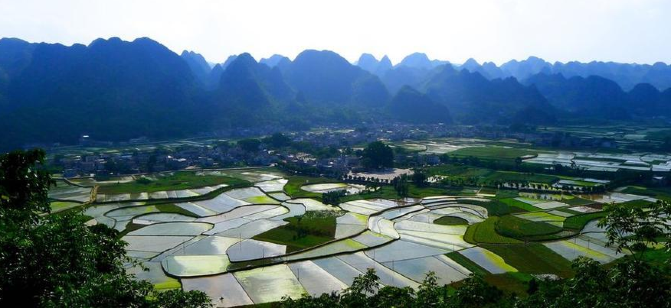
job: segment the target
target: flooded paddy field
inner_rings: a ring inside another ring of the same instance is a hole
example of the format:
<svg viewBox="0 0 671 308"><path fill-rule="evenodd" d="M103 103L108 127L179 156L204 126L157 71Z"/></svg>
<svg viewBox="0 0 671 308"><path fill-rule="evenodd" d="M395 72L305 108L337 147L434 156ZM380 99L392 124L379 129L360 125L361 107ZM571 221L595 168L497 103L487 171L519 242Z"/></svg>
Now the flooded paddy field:
<svg viewBox="0 0 671 308"><path fill-rule="evenodd" d="M417 288L429 271L436 273L439 283L447 284L463 280L474 271L492 276L505 273L538 274L555 274L570 271L569 261L581 256L589 256L601 262L611 262L629 252L617 253L605 244L603 232L594 222L601 212L599 204L613 202L653 202L652 197L616 192L608 192L592 198L567 194L521 192L515 196L498 196L494 194L431 194L428 189L421 198L375 198L352 191L349 200L335 206L323 204L318 197L308 198L284 188L292 178L277 170L230 170L222 169L177 175L193 183L204 183L199 177L208 177L206 186L186 187L172 190L159 186L140 192L136 181L96 183L88 187L58 187L51 195L79 198L103 187L113 190L129 189L132 197L107 200L112 193L89 201L83 213L91 218L90 224L105 224L120 231L129 256L144 265L149 271L140 271L129 265L128 271L161 287L173 287L206 292L217 306L224 307L275 302L286 296L295 297L340 291L351 285L354 278L373 267L384 285ZM300 188L318 193L357 187L344 182L306 184ZM522 263L507 251L526 249L525 241L533 243L532 254L539 254L530 265ZM155 183L172 179L170 174L147 175ZM541 261L549 259L557 261L551 266Z"/></svg>

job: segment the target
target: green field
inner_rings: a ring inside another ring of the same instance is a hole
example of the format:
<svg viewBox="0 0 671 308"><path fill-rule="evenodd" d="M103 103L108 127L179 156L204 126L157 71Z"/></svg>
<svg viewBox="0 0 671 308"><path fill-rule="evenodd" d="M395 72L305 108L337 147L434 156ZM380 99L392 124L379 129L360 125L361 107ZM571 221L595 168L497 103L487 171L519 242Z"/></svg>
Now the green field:
<svg viewBox="0 0 671 308"><path fill-rule="evenodd" d="M562 231L563 228L543 222L536 222L510 215L501 216L496 226L497 233L508 237L520 239L542 235L553 234Z"/></svg>
<svg viewBox="0 0 671 308"><path fill-rule="evenodd" d="M444 216L434 221L435 224L444 225L468 225L468 221L462 218L451 216Z"/></svg>
<svg viewBox="0 0 671 308"><path fill-rule="evenodd" d="M586 224L593 220L600 219L606 216L607 212L595 212L597 213L592 213L577 215L569 217L564 221L563 225L565 229L582 230Z"/></svg>
<svg viewBox="0 0 671 308"><path fill-rule="evenodd" d="M285 221L289 222L289 224L267 231L256 236L253 239L287 246L287 252L292 252L308 248L334 240L337 214L330 212L307 212L302 216L286 218Z"/></svg>
<svg viewBox="0 0 671 308"><path fill-rule="evenodd" d="M580 206L587 205L595 203L594 202L590 200L584 199L578 197L574 197L572 198L567 198L562 200L561 202L565 203L572 206Z"/></svg>
<svg viewBox="0 0 671 308"><path fill-rule="evenodd" d="M516 207L522 209L526 211L535 211L540 210L540 209L529 204L515 199L513 198L507 198L505 199L500 199L499 201L508 205Z"/></svg>
<svg viewBox="0 0 671 308"><path fill-rule="evenodd" d="M284 192L293 198L312 198L321 199L321 193L308 192L300 188L303 186L311 184L330 183L334 183L338 181L332 179L319 177L299 176L288 176L288 183L284 187Z"/></svg>
<svg viewBox="0 0 671 308"><path fill-rule="evenodd" d="M489 245L483 244L482 247L495 253L503 258L505 262L519 270L521 272L531 274L555 274L561 277L566 277L570 276L572 272L571 267L572 263L543 245L538 243L531 243L529 244L503 245Z"/></svg>
<svg viewBox="0 0 671 308"><path fill-rule="evenodd" d="M450 154L454 156L469 157L469 156L476 157L481 159L494 160L515 160L516 158L528 155L536 155L540 151L518 148L507 147L491 146L487 146L485 147L470 147L459 149L450 153Z"/></svg>
<svg viewBox="0 0 671 308"><path fill-rule="evenodd" d="M105 185L101 185L97 192L101 194L115 194L152 192L174 190L191 189L222 184L226 184L232 187L242 187L252 185L248 181L232 177L213 175L198 175L194 172L183 171L164 176L160 175L153 179L145 178L126 183L120 183Z"/></svg>
<svg viewBox="0 0 671 308"><path fill-rule="evenodd" d="M496 232L496 226L500 217L492 216L481 222L469 226L464 236L464 240L472 244L517 244L522 243L522 241L501 235Z"/></svg>
<svg viewBox="0 0 671 308"><path fill-rule="evenodd" d="M185 216L198 217L198 216L193 213L175 205L176 204L169 203L166 203L162 204L156 204L155 206L160 212L169 213L175 213L185 215Z"/></svg>
<svg viewBox="0 0 671 308"><path fill-rule="evenodd" d="M444 255L446 256L464 267L473 273L477 275L488 275L489 272L474 262L469 259L458 252L451 252Z"/></svg>
<svg viewBox="0 0 671 308"><path fill-rule="evenodd" d="M428 174L433 175L441 175L456 176L464 178L477 178L484 177L488 175L494 171L484 168L473 167L465 165L445 164L443 165L434 166L427 168Z"/></svg>
<svg viewBox="0 0 671 308"><path fill-rule="evenodd" d="M51 201L50 204L51 212L53 213L80 207L84 204L81 203L73 202L55 201Z"/></svg>

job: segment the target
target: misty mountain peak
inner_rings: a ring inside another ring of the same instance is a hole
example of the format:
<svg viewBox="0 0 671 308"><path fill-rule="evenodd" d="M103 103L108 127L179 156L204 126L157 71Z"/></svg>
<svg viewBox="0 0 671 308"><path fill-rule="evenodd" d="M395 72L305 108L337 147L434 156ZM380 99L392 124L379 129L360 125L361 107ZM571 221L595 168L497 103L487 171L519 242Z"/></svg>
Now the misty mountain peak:
<svg viewBox="0 0 671 308"><path fill-rule="evenodd" d="M405 66L417 68L427 69L431 69L432 65L431 61L426 54L417 52L415 52L405 57L397 66Z"/></svg>

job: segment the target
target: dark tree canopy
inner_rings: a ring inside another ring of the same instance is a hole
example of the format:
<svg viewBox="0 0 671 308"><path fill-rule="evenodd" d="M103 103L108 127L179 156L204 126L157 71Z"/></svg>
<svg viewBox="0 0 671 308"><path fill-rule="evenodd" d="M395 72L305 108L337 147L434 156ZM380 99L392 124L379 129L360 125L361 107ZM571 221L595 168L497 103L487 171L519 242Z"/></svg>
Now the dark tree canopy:
<svg viewBox="0 0 671 308"><path fill-rule="evenodd" d="M286 147L291 145L292 141L290 138L285 135L281 133L276 133L272 135L263 139L262 141L267 144L275 148L279 148Z"/></svg>
<svg viewBox="0 0 671 308"><path fill-rule="evenodd" d="M364 167L373 169L392 168L393 166L393 161L394 157L392 148L380 141L376 141L367 145L362 154L362 163Z"/></svg>
<svg viewBox="0 0 671 308"><path fill-rule="evenodd" d="M240 147L243 150L247 152L255 152L259 150L259 147L261 143L261 141L257 139L242 139L244 140L239 140L237 143Z"/></svg>

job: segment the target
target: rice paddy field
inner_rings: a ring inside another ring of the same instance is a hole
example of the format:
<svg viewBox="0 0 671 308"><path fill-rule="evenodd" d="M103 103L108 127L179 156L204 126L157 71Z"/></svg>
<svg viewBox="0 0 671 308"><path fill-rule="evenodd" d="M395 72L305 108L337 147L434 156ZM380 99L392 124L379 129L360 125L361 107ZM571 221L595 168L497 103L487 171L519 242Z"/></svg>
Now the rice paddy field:
<svg viewBox="0 0 671 308"><path fill-rule="evenodd" d="M618 202L633 206L644 206L655 200L656 193L636 194L641 188L590 196L562 194L470 189L452 190L412 186L408 198L398 198L391 187L383 187L374 193L353 191L336 207L320 202L321 193L357 186L330 179L289 176L273 169L224 170L147 175L149 182L130 179L124 182L87 183L91 186L78 186L63 182L51 194L55 200L51 207L66 208L86 202L84 214L92 218L89 224L104 224L118 230L125 241L128 256L144 265L148 272L129 265L128 272L150 281L159 289L179 288L204 291L218 308L278 302L285 296L296 297L341 291L351 285L354 278L374 267L383 285L417 288L429 271L435 272L440 284L457 284L472 273L484 275L486 280L506 290L517 290L534 275L572 276L571 261L580 256L587 256L604 263L612 262L625 255L606 245L605 230L597 226L603 203ZM466 170L481 176L505 176L505 173ZM125 194L130 197L108 199L108 196ZM96 190L99 197L91 199Z"/></svg>

